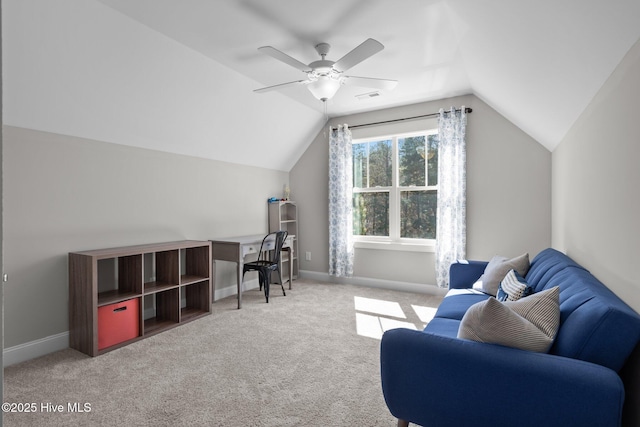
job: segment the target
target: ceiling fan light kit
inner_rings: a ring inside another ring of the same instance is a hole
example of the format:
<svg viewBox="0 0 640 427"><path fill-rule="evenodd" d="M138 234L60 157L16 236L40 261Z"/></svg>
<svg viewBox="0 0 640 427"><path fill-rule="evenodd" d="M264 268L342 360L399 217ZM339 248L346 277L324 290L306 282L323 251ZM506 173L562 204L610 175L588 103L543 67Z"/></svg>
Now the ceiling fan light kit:
<svg viewBox="0 0 640 427"><path fill-rule="evenodd" d="M388 90L394 89L398 82L394 80L347 76L342 73L384 49L381 43L373 39L369 38L336 62L325 59L330 49L330 45L326 43L320 43L314 47L322 59L312 62L307 65L270 46L261 46L258 50L299 70L307 74L307 80L300 80L266 87L253 91L258 93L262 93L295 85L305 84L314 97L323 102L332 98L337 92L342 84L346 84Z"/></svg>
<svg viewBox="0 0 640 427"><path fill-rule="evenodd" d="M308 84L307 87L314 97L321 101L325 102L333 97L337 92L341 84L340 80L332 78L331 76L327 76L321 75L314 81Z"/></svg>

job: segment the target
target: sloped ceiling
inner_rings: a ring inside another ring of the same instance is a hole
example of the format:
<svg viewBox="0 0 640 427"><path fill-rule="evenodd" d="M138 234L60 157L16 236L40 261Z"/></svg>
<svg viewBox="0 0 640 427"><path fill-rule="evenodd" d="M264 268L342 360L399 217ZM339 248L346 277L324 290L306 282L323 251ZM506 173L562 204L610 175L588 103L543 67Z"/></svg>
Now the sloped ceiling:
<svg viewBox="0 0 640 427"><path fill-rule="evenodd" d="M91 49L105 48L105 40L94 42L92 38L109 39L111 44L98 55L116 55L110 66L110 75L129 65L126 60L172 68L176 59L187 61L191 70L179 74L195 76L187 90L224 98L224 107L196 104L197 110L185 100L173 109L154 117L156 106L167 102L154 92L147 104L154 104L147 120L155 124L171 116L176 126L162 125L155 132L137 128L120 118L121 134L95 133L95 138L130 144L205 157L289 170L327 118L473 93L550 150L554 149L633 44L640 39L640 2L636 0L545 0L530 2L507 0L319 0L213 0L81 0L35 0L38 10L49 8L50 31L68 33L83 19L86 33L74 35L88 38L87 47L70 36L58 42L79 43L77 55L92 55ZM344 87L325 105L315 99L305 87L292 87L280 92L253 94L253 89L304 78L301 72L257 51L258 46L271 45L306 64L319 58L313 47L323 41L332 46L327 59L337 60L369 37L380 40L386 49L348 70L351 75L395 79L400 82L394 91L380 92L381 96L359 100L356 95L372 91L368 88ZM20 0L4 0L3 32L25 34L40 31L48 13L23 13L23 19L33 23L10 20L15 9L26 8ZM5 96L5 118L27 126L12 110L12 100L19 104L20 90ZM221 131L224 124L242 127L239 139ZM104 19L102 32L96 30L96 17L110 14L118 14ZM210 115L210 123L193 122L203 111ZM178 83L172 96L180 98L186 82ZM5 57L23 60L24 50L18 56L10 47ZM19 69L4 72L9 85ZM144 53L151 45L159 47L148 59ZM149 38L152 32L157 40L141 43L136 37ZM22 92L29 92L31 85L25 80ZM164 63L160 45L168 51ZM158 83L173 76L157 76ZM209 59L205 65L195 55ZM32 123L32 127L48 127L41 123ZM112 49L117 46L131 57ZM27 61L21 68L34 68ZM38 42L47 44L47 34ZM229 139L242 141L230 146ZM79 93L87 90L80 84Z"/></svg>
<svg viewBox="0 0 640 427"><path fill-rule="evenodd" d="M247 76L265 86L300 79L300 72L259 53L256 48L263 45L271 45L306 63L319 59L312 46L322 41L333 45L328 58L336 60L370 36L381 41L387 49L352 69L355 75L397 79L400 83L396 89L375 99L358 100L355 95L372 91L366 88L343 87L328 106L329 114L333 116L469 93L475 94L549 149L553 150L632 45L640 38L640 2L636 0L546 0L531 2L507 0L461 0L439 1L413 0L286 0L264 2L260 0L217 1L201 0L102 0L116 9ZM302 87L294 87L284 93L319 112L324 107Z"/></svg>

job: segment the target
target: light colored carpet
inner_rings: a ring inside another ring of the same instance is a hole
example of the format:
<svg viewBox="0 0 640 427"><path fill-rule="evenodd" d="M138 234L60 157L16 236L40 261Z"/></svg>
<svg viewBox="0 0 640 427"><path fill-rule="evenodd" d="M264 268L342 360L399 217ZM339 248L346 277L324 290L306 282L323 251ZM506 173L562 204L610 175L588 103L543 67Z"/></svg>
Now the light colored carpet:
<svg viewBox="0 0 640 427"><path fill-rule="evenodd" d="M426 321L416 314L432 311L441 301L440 297L371 288L297 280L285 298L278 286L273 287L269 305L257 289L243 293L243 309L237 310L235 296L214 302L212 315L94 358L69 349L6 368L4 372L4 402L37 403L37 413L4 414L5 426L188 426L393 426L396 421L387 410L381 390L379 367L379 336L381 328L410 325L421 329ZM90 404L90 412L69 413L69 403ZM42 412L41 404L63 405L63 413Z"/></svg>

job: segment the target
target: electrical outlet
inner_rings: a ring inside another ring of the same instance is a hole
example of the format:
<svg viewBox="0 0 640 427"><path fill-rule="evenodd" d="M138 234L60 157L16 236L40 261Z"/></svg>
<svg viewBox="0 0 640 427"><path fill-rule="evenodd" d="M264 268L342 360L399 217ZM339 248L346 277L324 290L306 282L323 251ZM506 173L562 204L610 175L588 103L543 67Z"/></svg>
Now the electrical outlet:
<svg viewBox="0 0 640 427"><path fill-rule="evenodd" d="M305 254L305 260L307 261L311 261L311 253L310 251L306 251Z"/></svg>

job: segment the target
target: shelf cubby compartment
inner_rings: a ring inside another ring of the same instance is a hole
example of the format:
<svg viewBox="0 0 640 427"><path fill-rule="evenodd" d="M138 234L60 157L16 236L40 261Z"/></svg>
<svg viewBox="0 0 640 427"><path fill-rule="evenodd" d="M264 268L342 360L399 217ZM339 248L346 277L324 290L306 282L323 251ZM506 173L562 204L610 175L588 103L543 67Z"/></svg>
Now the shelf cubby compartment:
<svg viewBox="0 0 640 427"><path fill-rule="evenodd" d="M211 301L210 288L210 284L208 280L204 280L196 283L185 285L180 288L180 319L181 323L191 321L210 313L211 309L211 304L208 302Z"/></svg>
<svg viewBox="0 0 640 427"><path fill-rule="evenodd" d="M179 286L179 250L171 250L147 253L144 254L144 295L160 292Z"/></svg>
<svg viewBox="0 0 640 427"><path fill-rule="evenodd" d="M287 201L280 205L280 221L284 222L291 221L297 221L297 207L295 203Z"/></svg>
<svg viewBox="0 0 640 427"><path fill-rule="evenodd" d="M206 280L210 278L211 261L209 247L207 246L201 246L197 247L184 248L180 250L180 281L181 285L186 285Z"/></svg>
<svg viewBox="0 0 640 427"><path fill-rule="evenodd" d="M144 336L148 336L167 329L180 323L179 312L179 299L180 291L177 287L164 291L148 294L144 296Z"/></svg>
<svg viewBox="0 0 640 427"><path fill-rule="evenodd" d="M142 259L141 255L131 255L97 260L97 301L98 306L102 306L115 303L140 296L142 293Z"/></svg>

